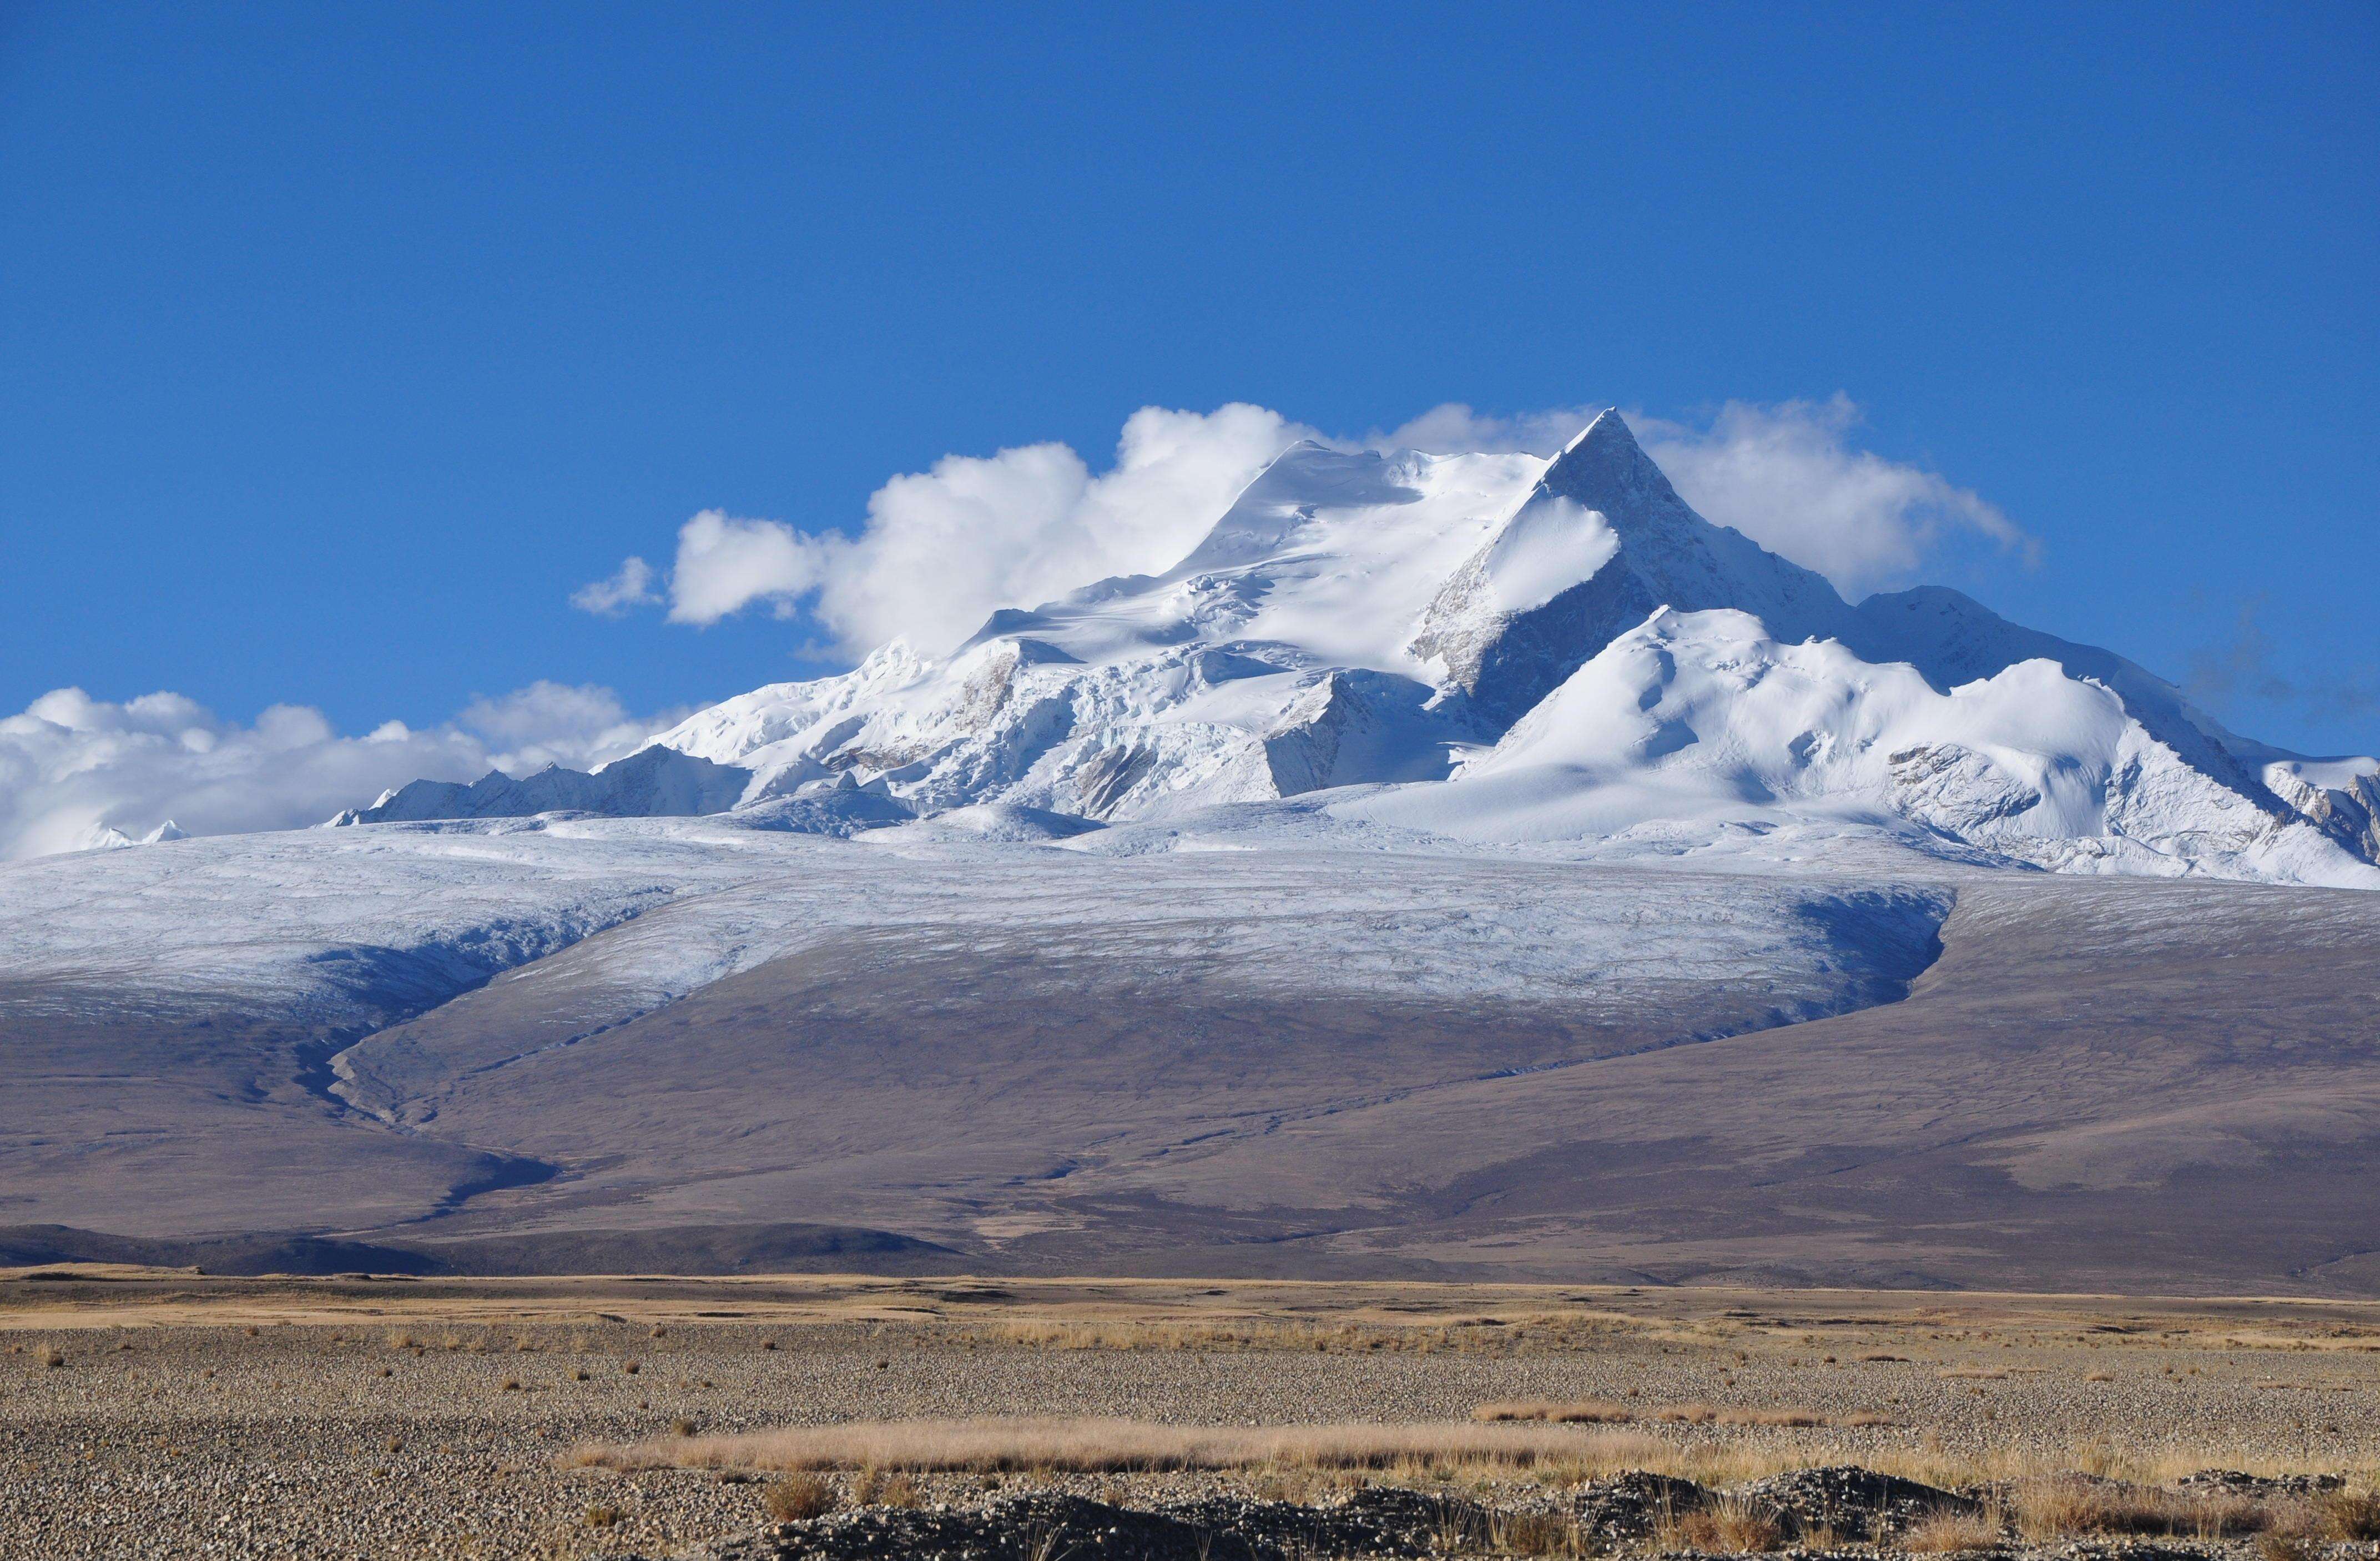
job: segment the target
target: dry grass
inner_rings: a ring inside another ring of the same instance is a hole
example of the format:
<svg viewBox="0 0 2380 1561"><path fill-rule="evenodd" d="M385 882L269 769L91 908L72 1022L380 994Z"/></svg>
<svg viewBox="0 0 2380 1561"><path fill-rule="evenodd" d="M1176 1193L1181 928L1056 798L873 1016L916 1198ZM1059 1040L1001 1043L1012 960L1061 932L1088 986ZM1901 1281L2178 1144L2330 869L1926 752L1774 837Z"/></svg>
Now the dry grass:
<svg viewBox="0 0 2380 1561"><path fill-rule="evenodd" d="M2213 1540L2252 1534L2269 1527L2270 1516L2264 1505L2243 1496L2173 1492L2151 1486L2061 1474L2019 1481L2010 1494L2014 1525L2021 1536L2035 1543L2048 1543L2082 1535L2161 1535Z"/></svg>
<svg viewBox="0 0 2380 1561"><path fill-rule="evenodd" d="M2380 1494L2370 1491L2337 1490L2274 1506L2265 1531L2301 1545L2325 1545L2333 1543L2360 1543L2380 1539Z"/></svg>
<svg viewBox="0 0 2380 1561"><path fill-rule="evenodd" d="M1716 1489L1822 1463L1850 1462L1946 1489L1993 1482L2010 1491L2010 1516L2028 1536L2071 1533L2248 1534L2263 1527L2252 1505L2224 1496L2143 1489L2210 1466L2291 1473L2240 1448L2197 1447L2136 1454L2096 1440L2062 1451L1950 1451L1935 1443L1849 1446L1825 1439L1764 1434L1780 1417L1753 1421L1735 1436L1664 1436L1658 1428L1528 1417L1458 1423L1193 1426L1094 1418L931 1420L868 1422L581 1445L565 1458L569 1465L628 1470L669 1467L731 1470L1117 1473L1187 1470L1262 1470L1270 1479L1305 1478L1298 1470L1365 1471L1405 1484L1424 1484L1524 1471L1533 1480L1561 1486L1633 1469L1689 1479ZM2341 1504L2332 1528L2380 1532L2380 1499Z"/></svg>
<svg viewBox="0 0 2380 1561"><path fill-rule="evenodd" d="M833 1509L839 1501L831 1483L813 1473L797 1472L770 1483L762 1492L763 1506L770 1516L780 1521L795 1521L817 1518Z"/></svg>
<svg viewBox="0 0 2380 1561"><path fill-rule="evenodd" d="M2005 1530L2005 1518L1997 1507L1978 1512L1937 1511L1913 1524L1898 1539L1896 1547L1915 1554L1950 1554L1991 1550L2000 1545Z"/></svg>
<svg viewBox="0 0 2380 1561"><path fill-rule="evenodd" d="M1662 1552L1693 1551L1742 1555L1769 1552L1778 1548L1783 1536L1774 1515L1748 1500L1733 1494L1724 1494L1706 1506L1682 1513L1664 1513L1656 1527L1655 1543Z"/></svg>
<svg viewBox="0 0 2380 1561"><path fill-rule="evenodd" d="M1575 1522L1558 1513L1540 1511L1521 1511L1493 1514L1489 1518L1488 1538L1490 1548L1501 1555L1533 1557L1585 1555L1592 1549L1587 1537Z"/></svg>
<svg viewBox="0 0 2380 1561"><path fill-rule="evenodd" d="M1675 1462L1676 1448L1642 1433L1546 1425L1432 1423L1392 1425L1364 1423L1274 1427L1180 1426L1094 1417L866 1422L579 1448L569 1460L577 1466L632 1470L665 1467L834 1470L1111 1472L1299 1466L1322 1469L1387 1470L1402 1465L1472 1465L1525 1469L1549 1464L1607 1470Z"/></svg>
<svg viewBox="0 0 2380 1561"><path fill-rule="evenodd" d="M2360 1543L2380 1541L2380 1493L2366 1491L2338 1491L2316 1498L2313 1504L2330 1537L2340 1542Z"/></svg>
<svg viewBox="0 0 2380 1561"><path fill-rule="evenodd" d="M916 1482L905 1473L888 1474L879 1468L872 1466L861 1470L852 1487L852 1499L855 1505L891 1507L911 1507L918 1505L919 1494Z"/></svg>
<svg viewBox="0 0 2380 1561"><path fill-rule="evenodd" d="M63 1352L55 1346L46 1346L40 1350L37 1357L40 1365L46 1369L58 1369L64 1366L66 1358Z"/></svg>

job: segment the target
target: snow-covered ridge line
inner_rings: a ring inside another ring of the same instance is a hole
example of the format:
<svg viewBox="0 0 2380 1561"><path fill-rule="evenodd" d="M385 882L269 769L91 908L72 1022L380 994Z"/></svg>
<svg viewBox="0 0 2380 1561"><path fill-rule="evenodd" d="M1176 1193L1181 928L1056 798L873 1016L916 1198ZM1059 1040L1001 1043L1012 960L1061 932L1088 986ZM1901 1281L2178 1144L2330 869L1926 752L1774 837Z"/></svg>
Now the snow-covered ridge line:
<svg viewBox="0 0 2380 1561"><path fill-rule="evenodd" d="M574 810L625 814L759 810L779 827L846 834L996 803L1090 825L1179 820L1210 808L1330 794L1332 814L1484 846L1607 840L1650 828L1693 835L1803 823L1866 829L1900 848L2079 872L2212 876L2380 888L2380 761L2293 755L2231 735L2166 682L2119 655L2012 625L1961 593L1931 587L1846 603L1826 579L1694 513L1613 411L1606 411L1552 460L1521 455L1345 452L1302 442L1281 453L1171 571L1103 580L1055 602L1000 611L948 658L888 644L838 677L766 687L700 712L604 771L407 789L342 821Z"/></svg>

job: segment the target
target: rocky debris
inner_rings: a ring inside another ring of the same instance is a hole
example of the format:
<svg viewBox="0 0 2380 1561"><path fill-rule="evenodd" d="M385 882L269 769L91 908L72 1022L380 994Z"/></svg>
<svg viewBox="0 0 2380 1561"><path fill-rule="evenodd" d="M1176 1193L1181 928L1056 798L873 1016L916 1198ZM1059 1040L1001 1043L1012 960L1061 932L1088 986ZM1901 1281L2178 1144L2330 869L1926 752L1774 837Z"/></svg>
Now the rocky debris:
<svg viewBox="0 0 2380 1561"><path fill-rule="evenodd" d="M1272 1556L1311 1555L1421 1555L1448 1535L1485 1533L1489 1523L1488 1510L1460 1497L1407 1489L1378 1487L1355 1490L1339 1504L1320 1506L1217 1496L1163 1506L1160 1512L1215 1539L1208 1561L1266 1561Z"/></svg>
<svg viewBox="0 0 2380 1561"><path fill-rule="evenodd" d="M864 1561L880 1556L935 1557L939 1561L1286 1561L1294 1557L1351 1555L1408 1557L1429 1555L1440 1541L1487 1535L1488 1514L1469 1502L1402 1490L1366 1489L1332 1506L1217 1496L1142 1511L1063 1494L1034 1494L996 1501L979 1508L870 1508L786 1523L718 1542L697 1555L705 1561Z"/></svg>
<svg viewBox="0 0 2380 1561"><path fill-rule="evenodd" d="M1581 1486L1575 1497L1575 1518L1587 1537L1613 1543L1647 1537L1659 1526L1663 1518L1698 1509L1709 1502L1711 1494L1695 1482L1643 1471L1629 1471Z"/></svg>
<svg viewBox="0 0 2380 1561"><path fill-rule="evenodd" d="M1747 1503L1774 1511L1787 1531L1803 1535L1827 1531L1844 1540L1871 1540L1900 1531L1937 1512L1972 1513L1980 1509L1977 1501L1954 1492L1852 1466L1835 1466L1790 1471L1749 1483L1738 1494Z"/></svg>
<svg viewBox="0 0 2380 1561"><path fill-rule="evenodd" d="M2186 1493L2235 1495L2259 1499L2279 1496L2302 1496L2341 1489L2346 1482L2338 1474L2294 1474L2277 1477L2260 1476L2236 1470L2204 1470L2174 1482L2174 1488Z"/></svg>

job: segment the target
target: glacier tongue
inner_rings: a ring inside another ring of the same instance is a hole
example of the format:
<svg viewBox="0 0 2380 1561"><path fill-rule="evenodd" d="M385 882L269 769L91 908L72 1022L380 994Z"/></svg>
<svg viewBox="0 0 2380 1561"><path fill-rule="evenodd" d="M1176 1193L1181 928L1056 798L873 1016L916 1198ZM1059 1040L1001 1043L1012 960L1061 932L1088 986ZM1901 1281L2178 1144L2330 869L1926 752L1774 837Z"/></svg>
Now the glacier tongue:
<svg viewBox="0 0 2380 1561"><path fill-rule="evenodd" d="M998 805L992 835L1064 838L1070 823L1173 821L1221 807L1276 806L1290 830L1377 823L1486 846L1808 823L1923 850L2070 872L2192 874L2380 887L2380 763L2302 759L2229 734L2158 677L2119 656L2011 624L1958 592L1930 588L1846 603L1824 579L1694 513L1609 409L1550 461L1531 455L1349 451L1302 441L1273 460L1172 570L1102 580L1052 603L999 611L956 653L930 659L895 641L838 677L768 686L703 711L596 774L492 775L470 787L419 782L340 822L577 811L640 814L756 810L766 826L844 834ZM1323 809L1286 805L1322 792Z"/></svg>

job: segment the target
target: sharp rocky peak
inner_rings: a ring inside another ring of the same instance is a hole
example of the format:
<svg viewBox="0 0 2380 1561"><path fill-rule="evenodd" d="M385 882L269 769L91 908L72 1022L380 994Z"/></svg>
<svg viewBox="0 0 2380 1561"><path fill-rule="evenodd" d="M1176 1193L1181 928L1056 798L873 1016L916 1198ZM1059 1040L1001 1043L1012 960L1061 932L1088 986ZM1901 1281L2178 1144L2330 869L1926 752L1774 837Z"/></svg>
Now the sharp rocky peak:
<svg viewBox="0 0 2380 1561"><path fill-rule="evenodd" d="M1641 448L1617 409L1606 409L1559 454L1542 477L1533 499L1550 497L1565 499L1605 515L1616 527L1624 528L1630 521L1691 513L1658 466Z"/></svg>

